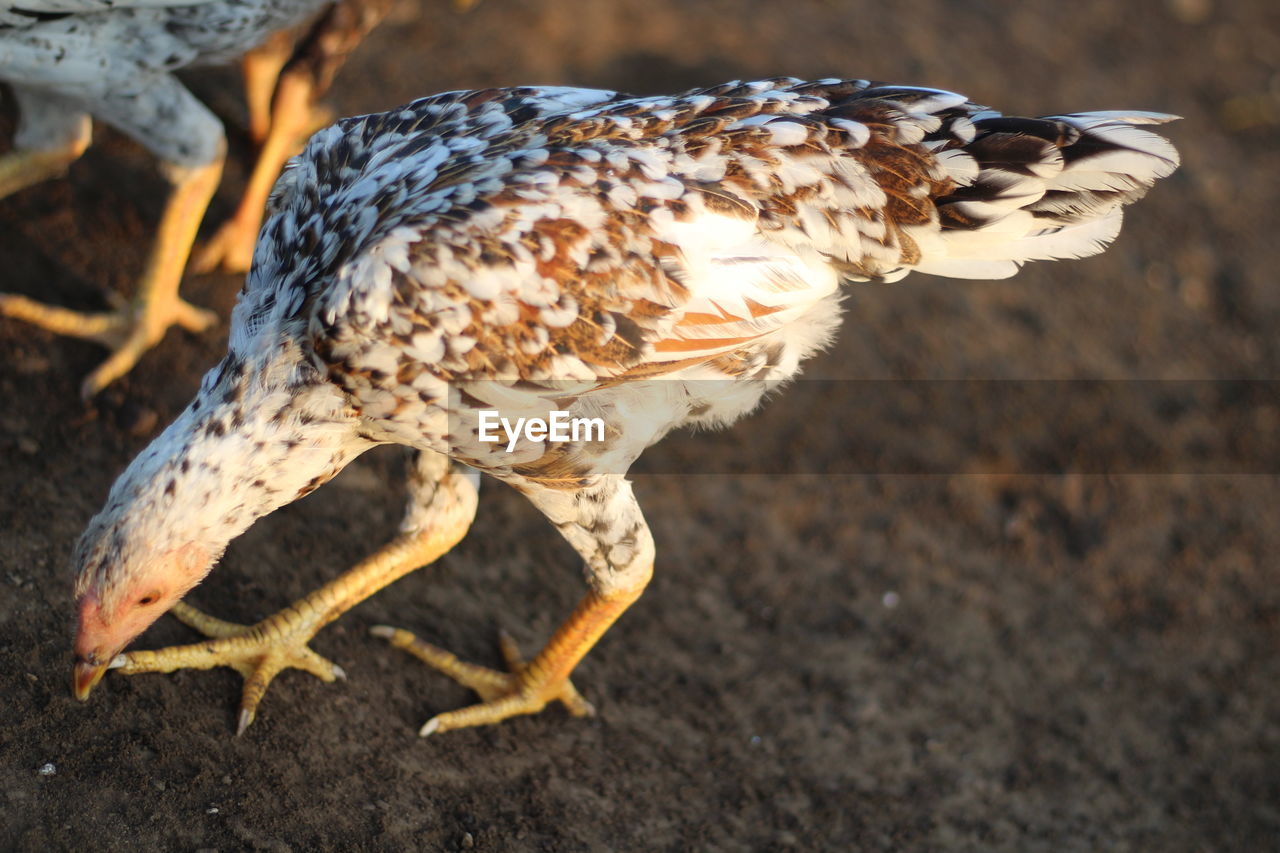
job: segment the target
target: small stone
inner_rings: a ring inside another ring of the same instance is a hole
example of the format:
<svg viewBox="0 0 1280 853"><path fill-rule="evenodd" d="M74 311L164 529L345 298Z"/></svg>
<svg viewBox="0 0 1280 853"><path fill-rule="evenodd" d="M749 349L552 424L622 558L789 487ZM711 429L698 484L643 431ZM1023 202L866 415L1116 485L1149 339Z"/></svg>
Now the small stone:
<svg viewBox="0 0 1280 853"><path fill-rule="evenodd" d="M43 776L53 776L57 771L56 767L52 762L46 763L39 767L37 772Z"/></svg>
<svg viewBox="0 0 1280 853"><path fill-rule="evenodd" d="M882 603L885 608L890 609L896 608L900 603L900 595L894 591L887 591L882 597Z"/></svg>
<svg viewBox="0 0 1280 853"><path fill-rule="evenodd" d="M467 832L463 834L460 845L463 849L472 849L475 845L474 839L471 833Z"/></svg>
<svg viewBox="0 0 1280 853"><path fill-rule="evenodd" d="M40 449L40 445L33 439L28 436L20 436L17 440L17 447L20 452L26 455L33 456L39 453Z"/></svg>

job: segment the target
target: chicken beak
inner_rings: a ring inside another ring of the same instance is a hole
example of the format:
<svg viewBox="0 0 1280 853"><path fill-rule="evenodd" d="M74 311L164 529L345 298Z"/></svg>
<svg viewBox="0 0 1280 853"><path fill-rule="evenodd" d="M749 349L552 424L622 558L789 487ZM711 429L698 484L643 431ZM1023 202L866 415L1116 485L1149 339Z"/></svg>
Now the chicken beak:
<svg viewBox="0 0 1280 853"><path fill-rule="evenodd" d="M73 673L73 692L77 699L81 701L87 700L92 690L101 679L108 668L108 664L96 664L83 661L77 661L74 666Z"/></svg>

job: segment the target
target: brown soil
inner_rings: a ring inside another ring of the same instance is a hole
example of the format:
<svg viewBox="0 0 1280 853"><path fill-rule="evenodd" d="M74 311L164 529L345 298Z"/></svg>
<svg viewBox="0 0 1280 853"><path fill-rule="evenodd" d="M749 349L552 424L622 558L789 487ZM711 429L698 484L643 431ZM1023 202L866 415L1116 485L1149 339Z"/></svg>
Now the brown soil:
<svg viewBox="0 0 1280 853"><path fill-rule="evenodd" d="M601 713L585 722L558 711L420 741L414 731L431 714L470 702L467 693L366 635L374 622L404 624L470 659L496 663L499 624L533 649L571 608L581 589L575 555L518 495L489 483L474 532L453 554L365 603L318 636L315 647L347 668L349 680L332 686L292 671L271 687L258 721L241 739L231 736L240 681L230 670L108 679L84 706L69 696L70 547L119 470L185 402L224 341L173 334L93 410L77 403L76 385L102 352L9 322L0 326L0 623L0 847L15 849L200 849L757 850L761 849L1270 850L1280 837L1280 599L1275 466L1257 475L876 476L637 476L660 552L652 588L581 666L576 680ZM752 0L486 0L465 16L434 0L405 0L341 73L331 99L341 113L369 112L446 88L543 82L662 92L746 75L859 76L942 86L1023 115L1116 107L1166 110L1186 117L1170 129L1186 165L1135 208L1117 245L1098 260L1034 266L1012 281L963 283L917 276L898 286L854 288L841 340L807 372L823 378L1268 378L1280 373L1275 213L1280 172L1280 7L1269 0L1019 2ZM146 151L105 129L67 178L0 202L2 287L92 308L138 273L164 190ZM218 615L252 621L315 587L391 535L399 515L398 456L390 451L365 457L327 488L255 525L191 598ZM727 455L789 453L793 424L814 414L784 395L738 433L675 437L649 452L654 471L695 456L724 471ZM186 78L231 124L233 161L208 223L229 214L249 158L235 72L211 69ZM232 276L190 277L186 295L227 314L238 285ZM841 430L806 432L808 459L844 452ZM163 619L141 641L151 647L191 639L188 629ZM880 430L887 448L922 442L905 418ZM853 396L823 415L858 422ZM1108 412L1078 406L1079 424L1105 423ZM1262 407L1252 428L1275 431L1275 409Z"/></svg>

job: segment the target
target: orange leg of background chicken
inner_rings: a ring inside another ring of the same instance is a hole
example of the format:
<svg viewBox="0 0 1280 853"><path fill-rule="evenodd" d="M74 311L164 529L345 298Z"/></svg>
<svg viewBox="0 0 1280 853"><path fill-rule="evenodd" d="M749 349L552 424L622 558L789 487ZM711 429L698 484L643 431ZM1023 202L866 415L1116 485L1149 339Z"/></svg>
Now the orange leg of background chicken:
<svg viewBox="0 0 1280 853"><path fill-rule="evenodd" d="M216 315L187 303L177 294L189 251L205 209L218 184L223 163L220 157L216 162L196 168L171 167L174 183L147 264L132 301L112 311L87 313L45 304L16 294L0 294L0 314L41 327L56 334L92 340L112 350L111 356L85 378L81 388L83 397L92 397L113 381L128 372L145 352L159 342L169 327L176 324L189 331L201 332L216 324Z"/></svg>
<svg viewBox="0 0 1280 853"><path fill-rule="evenodd" d="M273 34L260 46L246 53L241 63L249 122L249 137L256 146L261 146L267 138L271 127L271 109L274 92L281 73L294 51L294 40L292 31L284 30Z"/></svg>
<svg viewBox="0 0 1280 853"><path fill-rule="evenodd" d="M261 146L258 158L236 211L194 258L193 269L200 271L222 270L241 273L249 268L268 197L287 160L300 151L308 135L332 121L332 113L316 105L351 52L388 12L392 0L341 0L325 11L294 46L283 35L272 39L246 57L243 67L250 118L250 134Z"/></svg>
<svg viewBox="0 0 1280 853"><path fill-rule="evenodd" d="M115 96L110 90L96 102L97 110L113 115L118 126L140 139L155 135L157 153L170 152L162 167L172 186L147 264L132 301L111 311L86 313L50 305L16 294L0 294L0 314L39 326L55 333L93 340L113 350L112 355L85 379L81 392L88 398L125 373L175 324L197 333L216 323L215 315L184 302L177 294L188 256L201 220L220 178L225 151L220 122L170 75L152 75L141 80L127 78L120 90L145 94ZM60 173L83 151L90 141L90 123L81 100L57 92L14 86L23 124L17 142L26 146L0 160L0 197ZM167 126L158 130L155 123L161 114L171 118Z"/></svg>
<svg viewBox="0 0 1280 853"><path fill-rule="evenodd" d="M266 201L286 161L300 150L305 139L315 130L328 123L332 116L329 112L314 105L314 83L305 73L291 73L280 76L270 112L269 129L250 177L235 213L197 253L192 264L193 271L208 272L219 269L229 272L246 272L251 265L254 247L265 212Z"/></svg>
<svg viewBox="0 0 1280 853"><path fill-rule="evenodd" d="M83 133L67 140L55 148L13 151L0 158L0 198L4 197L65 173L68 167L83 154L90 141L88 121L86 117Z"/></svg>

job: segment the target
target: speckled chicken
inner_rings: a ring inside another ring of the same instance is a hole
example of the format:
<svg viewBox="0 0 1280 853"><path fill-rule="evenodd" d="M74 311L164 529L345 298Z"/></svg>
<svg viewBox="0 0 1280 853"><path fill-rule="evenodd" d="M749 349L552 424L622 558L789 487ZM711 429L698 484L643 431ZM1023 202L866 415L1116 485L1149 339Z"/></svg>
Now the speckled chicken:
<svg viewBox="0 0 1280 853"><path fill-rule="evenodd" d="M198 267L246 268L267 189L306 134L317 127L314 102L354 44L383 16L391 0L23 0L0 6L0 80L9 84L20 110L14 152L0 158L0 198L59 174L87 148L91 134L90 115L116 127L156 153L173 187L133 301L108 312L88 314L43 304L22 296L0 293L0 313L63 334L94 340L114 350L111 357L86 378L81 390L89 397L126 372L173 324L199 332L215 323L215 316L180 299L177 292L196 232L221 175L226 146L221 122L178 81L173 72L186 66L226 62L249 52L245 65L252 129L263 150L240 211L207 247ZM299 51L291 58L290 28L316 15L321 16L301 40Z"/></svg>
<svg viewBox="0 0 1280 853"><path fill-rule="evenodd" d="M1173 118L1151 112L1098 112L1042 118L1008 118L950 92L856 81L775 79L648 98L570 88L494 89L443 94L382 114L344 120L316 135L275 186L252 268L233 316L229 354L207 375L194 402L122 475L78 544L75 692L84 698L109 666L127 673L228 665L246 675L239 730L248 725L272 676L289 665L331 680L341 671L305 645L318 629L376 590L441 556L465 535L476 511L480 471L513 486L542 511L585 560L588 590L574 612L529 662L504 641L509 673L468 664L398 628L373 629L479 693L481 703L432 717L422 734L494 722L562 700L577 715L591 710L568 680L575 665L644 589L653 571L654 542L624 474L644 449L678 426L731 424L830 340L840 321L840 290L857 281L893 281L914 270L962 278L1004 278L1025 261L1095 255L1118 234L1123 208L1178 165L1173 146L1144 127ZM214 620L179 602L210 570L228 543L261 516L318 488L364 450L388 442L411 448L409 503L399 537L335 581L252 628ZM490 410L521 416L559 411L604 421L605 430L562 442L528 431L513 445L485 440L479 414ZM155 652L120 653L151 622L169 609L214 639Z"/></svg>

